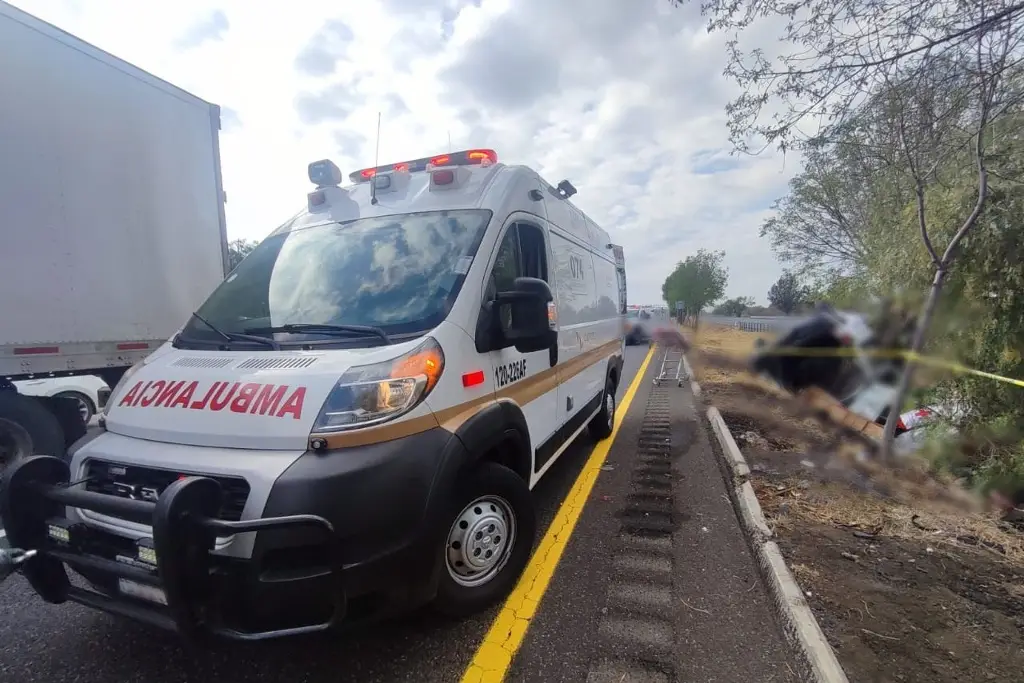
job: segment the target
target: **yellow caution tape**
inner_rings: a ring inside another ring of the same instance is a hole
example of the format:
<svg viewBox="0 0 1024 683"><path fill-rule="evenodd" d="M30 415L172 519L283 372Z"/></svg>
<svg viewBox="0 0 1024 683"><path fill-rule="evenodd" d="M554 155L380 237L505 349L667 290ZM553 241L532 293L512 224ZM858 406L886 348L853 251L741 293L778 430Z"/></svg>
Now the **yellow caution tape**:
<svg viewBox="0 0 1024 683"><path fill-rule="evenodd" d="M761 355L771 356L806 357L855 357L859 355L863 355L875 358L900 359L924 365L944 369L959 374L964 374L986 378L1024 388L1024 380L1009 377L974 369L960 363L927 356L907 350L879 349L778 347L757 352Z"/></svg>

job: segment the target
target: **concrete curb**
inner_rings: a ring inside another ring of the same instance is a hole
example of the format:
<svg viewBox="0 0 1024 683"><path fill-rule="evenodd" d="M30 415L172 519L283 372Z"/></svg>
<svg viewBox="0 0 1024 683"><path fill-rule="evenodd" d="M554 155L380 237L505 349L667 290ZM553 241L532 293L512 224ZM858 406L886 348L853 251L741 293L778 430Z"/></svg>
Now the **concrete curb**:
<svg viewBox="0 0 1024 683"><path fill-rule="evenodd" d="M690 382L691 389L696 398L700 399L702 394L701 389L695 378L695 374L694 374L686 356L684 354L683 358L684 370Z"/></svg>
<svg viewBox="0 0 1024 683"><path fill-rule="evenodd" d="M740 450L720 413L716 407L712 406L707 409L707 416L723 449L730 470L738 481L744 481L750 476L750 470Z"/></svg>
<svg viewBox="0 0 1024 683"><path fill-rule="evenodd" d="M767 587L787 638L803 658L808 679L817 683L850 683L827 639L822 631L799 586L787 565L768 525L749 478L751 471L717 407L711 406L707 409L706 416L721 447L722 455L719 463L726 481L729 494L754 553L761 576ZM683 361L695 395L699 399L702 394L688 361Z"/></svg>

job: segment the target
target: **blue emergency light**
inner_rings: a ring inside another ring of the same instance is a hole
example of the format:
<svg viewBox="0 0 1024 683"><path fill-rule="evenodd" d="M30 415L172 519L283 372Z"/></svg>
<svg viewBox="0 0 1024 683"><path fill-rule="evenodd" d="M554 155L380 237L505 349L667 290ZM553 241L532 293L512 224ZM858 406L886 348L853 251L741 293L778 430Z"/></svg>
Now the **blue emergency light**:
<svg viewBox="0 0 1024 683"><path fill-rule="evenodd" d="M308 176L310 181L315 184L318 189L332 186L336 187L340 185L343 179L340 169L331 160L326 159L313 162L308 165Z"/></svg>

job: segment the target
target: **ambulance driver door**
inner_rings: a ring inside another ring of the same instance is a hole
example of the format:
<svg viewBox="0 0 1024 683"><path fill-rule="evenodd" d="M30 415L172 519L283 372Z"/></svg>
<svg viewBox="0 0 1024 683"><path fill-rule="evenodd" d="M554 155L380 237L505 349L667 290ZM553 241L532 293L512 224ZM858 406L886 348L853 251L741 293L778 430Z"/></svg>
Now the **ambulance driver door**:
<svg viewBox="0 0 1024 683"><path fill-rule="evenodd" d="M490 352L496 396L512 398L524 412L530 430L531 446L534 453L558 430L561 413L557 408L557 368L552 366L552 352L548 349L523 354L511 345L503 349ZM548 248L546 232L535 223L520 219L509 222L500 241L486 287L484 301L491 300L497 291L513 291L515 279L519 277L530 277L544 280L550 284L548 269ZM504 329L508 329L511 321L507 319L500 321ZM502 316L510 316L509 308L503 307Z"/></svg>

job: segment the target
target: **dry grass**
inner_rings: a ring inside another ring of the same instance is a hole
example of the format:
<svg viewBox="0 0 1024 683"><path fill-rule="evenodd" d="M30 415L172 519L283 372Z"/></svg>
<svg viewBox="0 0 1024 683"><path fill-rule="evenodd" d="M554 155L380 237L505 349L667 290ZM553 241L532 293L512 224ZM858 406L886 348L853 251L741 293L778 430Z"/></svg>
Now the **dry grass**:
<svg viewBox="0 0 1024 683"><path fill-rule="evenodd" d="M755 487L766 512L780 528L785 528L794 515L818 522L938 546L978 549L1024 567L1024 535L1007 528L990 515L953 509L927 501L917 501L914 492L900 497L898 501L882 498L840 483L787 478L782 481L757 480ZM744 414L744 404L758 403L762 408L767 394L781 394L782 390L771 383L744 372L697 363L693 369L709 400L725 413ZM771 335L749 332L718 326L702 326L694 336L695 347L702 351L722 353L741 360L753 352L758 337L771 341ZM783 414L783 409L772 407L771 414L778 421L756 420L756 432L768 441L778 443L784 427L798 426L809 434L820 431L819 426L809 420ZM777 451L758 455L793 460L799 453Z"/></svg>
<svg viewBox="0 0 1024 683"><path fill-rule="evenodd" d="M739 360L744 360L753 352L757 338L763 338L771 342L773 335L755 333L714 325L701 325L694 336L694 342L699 350L722 353ZM747 373L739 373L698 363L694 370L701 385L720 382L731 383L739 382L752 384L771 391L776 391L775 386Z"/></svg>
<svg viewBox="0 0 1024 683"><path fill-rule="evenodd" d="M797 435L796 441L802 443L821 435L819 425L813 421L793 415L778 404L770 401L770 395L787 396L786 392L773 383L751 374L704 363L697 360L693 369L702 388L716 406L725 411L736 408L742 411L744 399L757 400L759 407L770 412L773 420L794 428L799 432L805 432L805 439ZM702 325L694 336L694 343L698 350L713 353L720 353L742 363L755 351L755 343L759 338L771 342L776 337L771 333L756 333L715 325ZM788 440L793 441L791 433Z"/></svg>
<svg viewBox="0 0 1024 683"><path fill-rule="evenodd" d="M962 549L980 549L998 559L1024 567L1024 536L1014 531L1008 531L987 515L967 515L951 511L940 511L931 506L918 507L898 503L860 492L840 484L816 482L807 487L806 481L791 479L778 483L761 480L754 483L757 496L773 525L781 529L787 528L793 521L794 516L833 526L854 529L875 535L925 543L937 549L944 546Z"/></svg>

